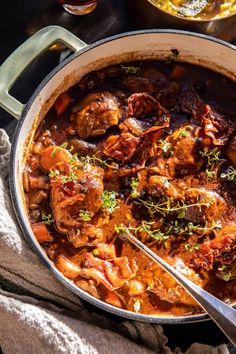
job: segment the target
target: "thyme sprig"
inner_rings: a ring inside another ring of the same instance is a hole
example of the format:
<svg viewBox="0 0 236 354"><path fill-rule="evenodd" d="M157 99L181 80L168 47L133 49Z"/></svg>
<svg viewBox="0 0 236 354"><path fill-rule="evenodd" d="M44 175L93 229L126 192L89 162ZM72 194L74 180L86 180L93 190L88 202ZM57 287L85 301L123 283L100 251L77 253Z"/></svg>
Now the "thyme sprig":
<svg viewBox="0 0 236 354"><path fill-rule="evenodd" d="M145 233L152 238L153 238L158 241L166 241L169 237L169 236L164 234L160 229L152 229L152 224L153 226L154 222L142 221L140 225L136 227L128 226L122 225L124 224L115 225L115 232L118 234L125 234L129 232L133 232L136 236L139 232L143 232Z"/></svg>
<svg viewBox="0 0 236 354"><path fill-rule="evenodd" d="M201 236L204 236L205 234L211 232L209 231L213 231L217 229L219 229L223 226L220 224L221 223L214 220L211 223L207 222L206 223L204 227L200 227L198 226L196 230L199 232L199 231L202 232Z"/></svg>
<svg viewBox="0 0 236 354"><path fill-rule="evenodd" d="M64 185L64 183L71 182L77 180L77 176L76 171L79 168L84 167L85 173L88 168L88 166L97 162L102 166L114 169L118 169L118 164L113 164L111 165L107 162L112 159L102 160L95 156L87 156L78 158L78 153L74 153L68 161L69 164L71 169L70 168L69 174L64 175L66 174L61 173L58 169L50 170L49 175L49 177L56 178L61 178L61 181ZM68 145L64 145L65 147Z"/></svg>
<svg viewBox="0 0 236 354"><path fill-rule="evenodd" d="M138 199L133 202L138 205L142 205L146 208L150 215L151 216L156 215L154 214L158 213L165 216L169 214L174 212L178 212L177 218L181 219L185 217L187 210L192 207L197 207L201 212L201 207L203 206L208 208L212 204L212 200L207 201L203 198L199 198L195 203L187 204L183 201L179 201L175 204L174 205L170 198L165 199L167 200L155 202L151 200L144 200L140 198L136 198Z"/></svg>
<svg viewBox="0 0 236 354"><path fill-rule="evenodd" d="M202 157L206 158L207 163L207 167L205 171L206 174L209 179L213 179L215 176L214 166L216 161L218 161L220 158L221 151L217 148L210 149L206 147L204 150L199 152Z"/></svg>
<svg viewBox="0 0 236 354"><path fill-rule="evenodd" d="M139 72L140 71L140 67L133 66L129 66L121 65L121 69L127 74L135 74Z"/></svg>
<svg viewBox="0 0 236 354"><path fill-rule="evenodd" d="M69 174L66 175L62 174L61 173L58 169L53 170L51 169L49 174L48 175L49 177L54 178L60 178L62 183L64 184L69 182L76 181L77 179L77 175L75 171L70 169Z"/></svg>
<svg viewBox="0 0 236 354"><path fill-rule="evenodd" d="M76 181L78 177L77 176L76 172L72 170L70 172L69 170L69 175L63 175L61 176L61 180L63 184L66 183L74 181Z"/></svg>
<svg viewBox="0 0 236 354"><path fill-rule="evenodd" d="M95 156L96 155L91 156L87 155L87 156L79 158L79 163L81 163L83 165L92 164L97 162L97 163L103 167L111 168L113 169L117 169L119 168L118 164L114 163L113 164L109 164L108 161L112 161L113 160L109 158L105 160L103 160Z"/></svg>
<svg viewBox="0 0 236 354"><path fill-rule="evenodd" d="M234 181L236 178L236 169L232 166L230 166L227 170L226 172L222 173L221 173L220 177L225 180L230 181Z"/></svg>

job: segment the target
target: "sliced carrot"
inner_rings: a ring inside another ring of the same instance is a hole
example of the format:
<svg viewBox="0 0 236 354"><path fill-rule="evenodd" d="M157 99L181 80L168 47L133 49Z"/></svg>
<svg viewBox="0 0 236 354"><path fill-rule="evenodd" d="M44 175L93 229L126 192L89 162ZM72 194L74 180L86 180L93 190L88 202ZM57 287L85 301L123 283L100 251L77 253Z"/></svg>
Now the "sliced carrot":
<svg viewBox="0 0 236 354"><path fill-rule="evenodd" d="M58 165L70 161L68 160L72 157L69 151L59 146L50 146L44 150L40 159L40 165L42 169L49 172L51 169L55 169Z"/></svg>
<svg viewBox="0 0 236 354"><path fill-rule="evenodd" d="M171 75L172 79L176 79L183 75L185 73L186 69L185 67L177 64L174 68Z"/></svg>
<svg viewBox="0 0 236 354"><path fill-rule="evenodd" d="M69 95L68 93L62 93L57 99L55 102L54 106L58 115L58 116L64 112L69 105L71 103L72 99Z"/></svg>
<svg viewBox="0 0 236 354"><path fill-rule="evenodd" d="M41 223L34 223L36 224L31 224L32 229L34 234L36 238L39 243L48 242L54 241L52 236L48 230L45 224Z"/></svg>
<svg viewBox="0 0 236 354"><path fill-rule="evenodd" d="M80 273L80 267L76 264L68 259L68 258L61 254L56 258L55 263L55 265L59 271L63 273L63 275L70 279L73 279L77 277Z"/></svg>
<svg viewBox="0 0 236 354"><path fill-rule="evenodd" d="M113 291L109 291L108 289L107 294L105 300L108 303L114 306L118 307L122 307L121 301L120 300L118 296Z"/></svg>

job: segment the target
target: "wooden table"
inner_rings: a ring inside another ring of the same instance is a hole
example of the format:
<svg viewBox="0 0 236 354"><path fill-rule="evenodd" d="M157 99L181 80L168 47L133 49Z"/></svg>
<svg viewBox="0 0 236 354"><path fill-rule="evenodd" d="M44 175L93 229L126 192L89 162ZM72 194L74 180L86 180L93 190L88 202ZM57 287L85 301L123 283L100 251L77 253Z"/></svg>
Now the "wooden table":
<svg viewBox="0 0 236 354"><path fill-rule="evenodd" d="M0 28L0 64L22 43L31 35L43 27L50 25L58 25L66 28L75 34L88 44L102 38L119 33L136 29L137 27L128 6L128 0L99 0L98 6L94 12L86 16L75 16L67 14L55 0L1 0ZM228 341L216 326L210 321L200 323L176 326L165 325L164 330L169 339L169 343L172 348L179 346L183 351L193 342L197 342L215 345ZM24 103L28 99L43 77L57 65L60 59L60 52L49 52L44 54L41 58L34 62L17 83L13 89L14 95ZM15 125L16 121L8 114L0 109L0 127L4 127L11 122L11 125ZM231 354L236 354L236 349L230 347ZM142 24L138 24L139 29L142 28ZM117 317L115 321L121 321Z"/></svg>

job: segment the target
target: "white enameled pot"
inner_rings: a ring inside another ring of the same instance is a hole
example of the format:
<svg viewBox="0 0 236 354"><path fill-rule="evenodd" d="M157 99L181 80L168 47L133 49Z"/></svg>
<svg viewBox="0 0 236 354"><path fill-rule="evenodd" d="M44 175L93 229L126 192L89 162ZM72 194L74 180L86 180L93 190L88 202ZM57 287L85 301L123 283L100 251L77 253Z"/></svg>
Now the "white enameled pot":
<svg viewBox="0 0 236 354"><path fill-rule="evenodd" d="M88 46L74 35L62 28L55 26L51 26L43 29L35 34L13 53L0 68L0 105L19 120L13 140L11 153L10 172L10 187L12 200L18 220L24 234L32 248L37 253L41 260L51 271L57 279L77 295L102 309L114 314L131 319L155 323L181 323L202 321L209 318L206 314L176 317L172 316L143 315L115 307L93 297L77 287L68 279L63 276L49 259L37 241L31 229L25 206L22 182L22 174L24 167L25 157L35 130L40 122L51 107L59 95L77 82L86 74L94 70L103 68L109 65L138 60L155 59L170 59L173 55L173 48L178 50L178 61L196 64L216 71L236 81L236 48L228 43L200 34L175 30L149 30L125 33L102 40ZM9 90L25 68L37 57L56 42L62 42L76 52L53 70L37 88L25 106L8 94Z"/></svg>

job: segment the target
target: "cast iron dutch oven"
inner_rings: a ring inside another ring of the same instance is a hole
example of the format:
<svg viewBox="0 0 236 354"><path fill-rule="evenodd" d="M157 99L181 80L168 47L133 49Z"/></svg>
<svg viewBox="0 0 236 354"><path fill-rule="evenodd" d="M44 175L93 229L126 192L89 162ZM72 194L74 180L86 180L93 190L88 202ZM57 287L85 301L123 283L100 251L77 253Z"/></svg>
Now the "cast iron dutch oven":
<svg viewBox="0 0 236 354"><path fill-rule="evenodd" d="M216 71L236 81L236 48L232 45L204 35L175 30L149 30L126 33L114 36L97 42L91 45L87 45L75 36L63 28L55 26L49 26L36 33L15 51L4 63L0 69L0 105L19 121L13 139L10 164L10 188L12 200L18 220L24 234L30 245L44 263L58 280L76 294L96 306L111 313L130 319L155 323L177 323L196 322L209 318L206 314L177 317L170 316L144 315L117 308L93 297L76 286L68 279L63 276L49 259L37 241L31 229L25 206L22 182L22 172L24 168L25 158L30 142L37 127L58 96L76 83L86 74L93 70L100 69L109 65L127 62L132 60L159 59L167 59L172 55L173 49L177 49L179 53L178 60L203 66ZM32 95L25 106L9 94L10 89L21 74L33 60L57 42L61 42L76 52L57 67L45 78Z"/></svg>

